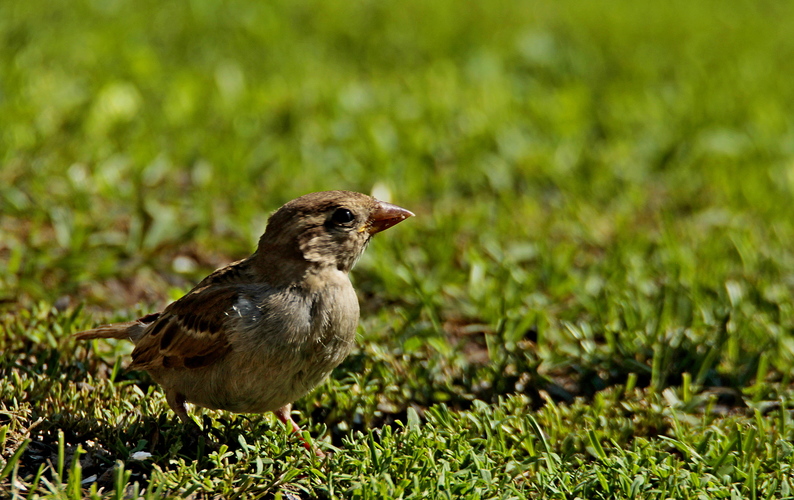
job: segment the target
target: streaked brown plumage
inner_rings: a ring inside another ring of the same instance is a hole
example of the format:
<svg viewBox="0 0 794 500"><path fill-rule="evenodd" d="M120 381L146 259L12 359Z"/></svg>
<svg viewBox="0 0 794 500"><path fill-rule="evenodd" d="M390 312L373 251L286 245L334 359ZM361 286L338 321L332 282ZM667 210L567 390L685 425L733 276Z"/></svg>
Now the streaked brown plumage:
<svg viewBox="0 0 794 500"><path fill-rule="evenodd" d="M134 321L103 326L76 334L79 339L128 338L135 344L130 368L146 370L164 389L169 405L184 422L191 422L185 407L186 402L213 409L252 413L272 411L297 430L290 417L291 403L317 386L349 353L353 345L359 313L358 300L347 275L373 235L413 215L409 211L362 194L344 191L328 191L308 194L287 203L273 214L254 254L212 273L184 296L158 313L151 314Z"/></svg>

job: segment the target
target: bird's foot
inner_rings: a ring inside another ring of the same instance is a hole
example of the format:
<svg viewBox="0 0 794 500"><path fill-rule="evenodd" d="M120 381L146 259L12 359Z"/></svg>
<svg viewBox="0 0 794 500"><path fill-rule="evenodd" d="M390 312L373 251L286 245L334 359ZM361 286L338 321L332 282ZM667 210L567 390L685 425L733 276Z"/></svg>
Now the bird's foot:
<svg viewBox="0 0 794 500"><path fill-rule="evenodd" d="M284 423L294 433L296 433L302 442L304 448L313 452L318 458L322 459L326 457L326 455L323 451L309 443L303 436L300 428L291 417L291 404L288 404L274 411L274 413L280 421Z"/></svg>

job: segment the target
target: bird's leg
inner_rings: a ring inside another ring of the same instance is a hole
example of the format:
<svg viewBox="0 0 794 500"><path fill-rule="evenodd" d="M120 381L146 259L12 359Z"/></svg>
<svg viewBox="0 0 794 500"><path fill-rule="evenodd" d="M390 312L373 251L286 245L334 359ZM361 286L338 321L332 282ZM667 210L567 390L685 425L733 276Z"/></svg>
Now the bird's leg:
<svg viewBox="0 0 794 500"><path fill-rule="evenodd" d="M324 458L325 454L318 448L314 447L305 440L301 434L300 427L291 419L291 404L288 404L274 411L274 413L281 422L290 427L291 431L298 435L306 449L314 452L318 458Z"/></svg>
<svg viewBox="0 0 794 500"><path fill-rule="evenodd" d="M188 425L192 424L197 425L188 415L186 405L185 407L186 400L184 395L174 390L168 390L166 393L167 402L169 406L176 414L183 423Z"/></svg>
<svg viewBox="0 0 794 500"><path fill-rule="evenodd" d="M292 420L291 415L291 404L288 404L274 411L274 413L280 421L287 425L291 428L291 431L300 434L300 429L298 425Z"/></svg>
<svg viewBox="0 0 794 500"><path fill-rule="evenodd" d="M184 395L174 390L166 390L166 399L169 406L176 414L179 417L180 421L188 427L188 432L196 439L203 434L198 424L188 415L186 405L185 407L186 400Z"/></svg>
<svg viewBox="0 0 794 500"><path fill-rule="evenodd" d="M187 426L187 434L188 438L186 443L189 448L197 448L201 451L205 445L210 450L217 451L219 448L219 444L215 443L209 436L205 434L196 422L189 416L185 405L186 400L184 395L174 390L167 390L166 395L167 403L179 418L182 423Z"/></svg>

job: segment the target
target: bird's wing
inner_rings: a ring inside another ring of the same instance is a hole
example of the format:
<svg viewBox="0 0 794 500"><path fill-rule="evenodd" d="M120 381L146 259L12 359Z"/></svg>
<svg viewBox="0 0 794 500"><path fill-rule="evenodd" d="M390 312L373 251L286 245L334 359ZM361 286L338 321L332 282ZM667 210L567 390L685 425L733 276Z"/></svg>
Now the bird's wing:
<svg viewBox="0 0 794 500"><path fill-rule="evenodd" d="M194 369L210 365L226 354L231 348L228 314L240 297L240 285L198 287L166 308L153 323L149 325L138 341L132 354L133 362L130 368L139 369L175 368Z"/></svg>

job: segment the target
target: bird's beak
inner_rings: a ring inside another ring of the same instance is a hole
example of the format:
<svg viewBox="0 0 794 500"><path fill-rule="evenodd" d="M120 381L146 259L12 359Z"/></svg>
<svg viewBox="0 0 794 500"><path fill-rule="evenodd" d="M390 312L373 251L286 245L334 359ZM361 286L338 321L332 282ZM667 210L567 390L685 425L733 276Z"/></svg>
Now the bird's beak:
<svg viewBox="0 0 794 500"><path fill-rule="evenodd" d="M382 201L378 201L378 206L371 215L367 225L362 228L372 234L377 233L389 228L414 215L411 211L405 209L395 205Z"/></svg>

